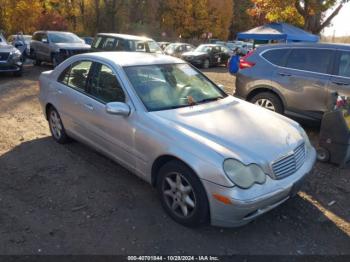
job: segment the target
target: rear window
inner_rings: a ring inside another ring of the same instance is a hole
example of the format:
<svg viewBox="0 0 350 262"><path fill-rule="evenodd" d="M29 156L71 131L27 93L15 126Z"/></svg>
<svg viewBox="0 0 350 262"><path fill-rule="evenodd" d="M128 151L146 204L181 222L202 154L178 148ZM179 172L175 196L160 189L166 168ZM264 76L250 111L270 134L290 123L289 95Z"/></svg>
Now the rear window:
<svg viewBox="0 0 350 262"><path fill-rule="evenodd" d="M295 69L308 71L320 73L327 73L331 63L333 54L333 50L323 49L299 48L301 49L293 49L288 57L286 67Z"/></svg>
<svg viewBox="0 0 350 262"><path fill-rule="evenodd" d="M346 77L350 78L350 52L344 52L346 51L342 52L341 51L339 58L339 64L337 72L337 75L344 77Z"/></svg>
<svg viewBox="0 0 350 262"><path fill-rule="evenodd" d="M263 53L262 56L271 63L275 65L282 66L286 65L285 64L286 57L288 53L289 50L287 49L276 49L274 50L269 50Z"/></svg>

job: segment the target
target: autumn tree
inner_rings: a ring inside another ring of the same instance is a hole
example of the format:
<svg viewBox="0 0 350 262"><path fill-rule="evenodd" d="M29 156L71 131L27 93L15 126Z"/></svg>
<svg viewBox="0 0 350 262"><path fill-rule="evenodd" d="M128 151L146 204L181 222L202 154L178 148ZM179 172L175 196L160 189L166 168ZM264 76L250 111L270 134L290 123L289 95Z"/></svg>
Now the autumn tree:
<svg viewBox="0 0 350 262"><path fill-rule="evenodd" d="M254 3L254 7L249 10L250 13L255 19L263 17L268 21L274 22L275 21L281 21L291 23L301 27L315 34L320 34L321 31L330 24L332 20L339 12L347 0L287 0L289 1L281 0L250 0ZM326 15L327 11L334 8L330 15Z"/></svg>

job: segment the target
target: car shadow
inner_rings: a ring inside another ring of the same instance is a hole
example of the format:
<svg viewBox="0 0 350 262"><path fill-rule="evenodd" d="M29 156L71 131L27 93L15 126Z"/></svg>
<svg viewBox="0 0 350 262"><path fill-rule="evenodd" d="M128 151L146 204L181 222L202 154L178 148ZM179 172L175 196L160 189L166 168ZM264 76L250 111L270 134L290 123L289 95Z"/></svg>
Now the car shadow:
<svg viewBox="0 0 350 262"><path fill-rule="evenodd" d="M40 248L42 254L187 254L349 254L349 232L319 209L315 204L300 196L295 197L284 204L247 225L239 228L228 229L206 226L190 229L177 224L164 213L158 200L156 192L152 187L119 165L77 141L66 145L59 145L50 137L44 137L22 143L0 156L0 213L1 229L0 252L4 254L14 253L33 254ZM317 174L313 173L302 190L311 196L315 195L314 188L307 183L313 183ZM341 217L345 222L347 217Z"/></svg>

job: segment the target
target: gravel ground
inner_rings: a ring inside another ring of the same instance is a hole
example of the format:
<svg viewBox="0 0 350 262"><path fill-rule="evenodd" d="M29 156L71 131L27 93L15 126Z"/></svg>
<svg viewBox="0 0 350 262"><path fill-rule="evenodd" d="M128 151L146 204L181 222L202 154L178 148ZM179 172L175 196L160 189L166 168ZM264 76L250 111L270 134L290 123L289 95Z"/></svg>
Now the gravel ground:
<svg viewBox="0 0 350 262"><path fill-rule="evenodd" d="M22 78L14 78L10 75L0 75L0 254L217 254L350 254L350 200L350 168L340 169L331 165L317 163L298 196L244 227L228 229L207 226L195 229L191 229L180 226L165 215L158 200L154 189L125 169L78 142L63 146L56 143L50 137L47 123L43 116L38 101L38 77L41 71L50 70L50 67L35 67L28 65ZM225 85L228 90L233 90L234 78L226 73L225 68L215 68L204 72L214 81ZM317 129L307 129L313 142L317 141Z"/></svg>

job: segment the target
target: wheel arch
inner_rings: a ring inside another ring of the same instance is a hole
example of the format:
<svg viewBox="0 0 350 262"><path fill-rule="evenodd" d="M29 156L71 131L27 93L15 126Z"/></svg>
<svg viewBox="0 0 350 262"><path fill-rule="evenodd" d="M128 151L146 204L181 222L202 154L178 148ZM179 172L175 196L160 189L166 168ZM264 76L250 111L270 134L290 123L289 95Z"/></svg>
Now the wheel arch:
<svg viewBox="0 0 350 262"><path fill-rule="evenodd" d="M47 121L48 119L48 117L49 111L52 107L53 108L55 109L56 108L52 105L54 104L48 103L47 103L45 107L45 117Z"/></svg>
<svg viewBox="0 0 350 262"><path fill-rule="evenodd" d="M270 86L265 86L266 85L262 86L258 86L252 89L247 96L247 99L245 100L249 101L256 95L260 93L267 92L276 95L280 100L282 102L283 110L285 110L286 106L286 102L285 100L279 91L274 88Z"/></svg>
<svg viewBox="0 0 350 262"><path fill-rule="evenodd" d="M193 168L183 160L173 155L167 154L166 155L162 155L156 158L152 165L151 172L151 183L154 188L156 186L158 173L161 167L165 165L167 163L174 160L182 163L192 170L192 172L196 174L199 179L199 176L198 176Z"/></svg>

